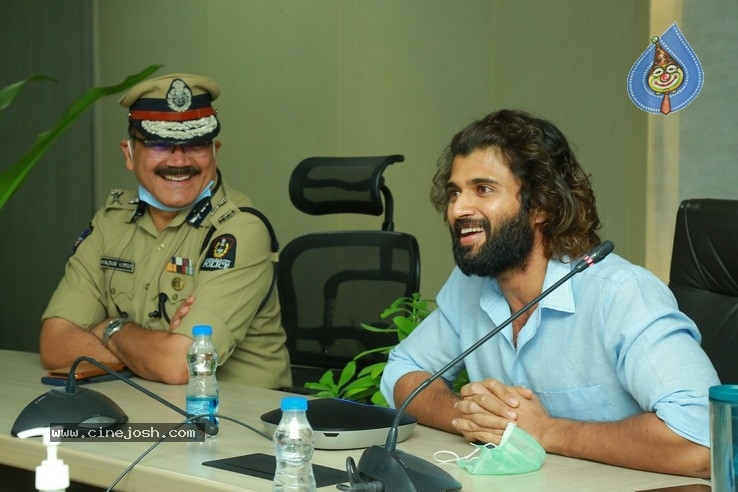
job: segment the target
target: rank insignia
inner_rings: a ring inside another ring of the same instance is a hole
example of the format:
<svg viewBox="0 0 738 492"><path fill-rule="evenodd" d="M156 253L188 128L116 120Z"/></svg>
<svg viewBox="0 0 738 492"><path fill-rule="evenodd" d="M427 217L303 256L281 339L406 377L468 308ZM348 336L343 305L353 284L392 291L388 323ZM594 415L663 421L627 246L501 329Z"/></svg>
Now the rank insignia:
<svg viewBox="0 0 738 492"><path fill-rule="evenodd" d="M236 249L236 240L234 236L230 234L224 234L213 239L210 244L207 250L206 256L202 263L201 270L208 271L229 269L235 267Z"/></svg>
<svg viewBox="0 0 738 492"><path fill-rule="evenodd" d="M167 271L175 273L179 273L189 275L194 275L194 267L191 260L189 258L175 257L177 256L171 258L170 262L167 265Z"/></svg>
<svg viewBox="0 0 738 492"><path fill-rule="evenodd" d="M111 204L116 204L114 203L120 204L122 205L121 201L121 197L124 193L123 191L119 190L111 190L109 194L111 198Z"/></svg>

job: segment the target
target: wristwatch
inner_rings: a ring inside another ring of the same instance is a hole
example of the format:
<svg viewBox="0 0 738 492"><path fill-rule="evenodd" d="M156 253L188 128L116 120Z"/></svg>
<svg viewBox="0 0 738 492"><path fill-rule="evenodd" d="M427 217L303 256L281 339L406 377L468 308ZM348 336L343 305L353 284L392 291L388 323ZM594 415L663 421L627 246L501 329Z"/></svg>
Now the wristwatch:
<svg viewBox="0 0 738 492"><path fill-rule="evenodd" d="M103 331L102 338L102 343L106 348L112 336L117 333L128 320L124 318L115 318L110 321L106 326Z"/></svg>

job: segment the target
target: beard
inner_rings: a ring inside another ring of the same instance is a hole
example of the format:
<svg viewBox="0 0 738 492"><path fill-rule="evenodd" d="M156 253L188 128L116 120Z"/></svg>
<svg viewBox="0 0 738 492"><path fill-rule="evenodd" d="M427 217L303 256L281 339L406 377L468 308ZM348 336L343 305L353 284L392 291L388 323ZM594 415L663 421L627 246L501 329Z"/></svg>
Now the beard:
<svg viewBox="0 0 738 492"><path fill-rule="evenodd" d="M520 207L520 213L501 222L493 232L488 219L458 219L451 229L453 253L456 264L465 275L469 276L474 275L482 277L497 277L503 273L515 270L522 270L525 266L533 248L534 238L533 229L530 224L528 214L524 207ZM472 246L461 246L461 229L469 227L480 227L484 229L485 241L475 252Z"/></svg>

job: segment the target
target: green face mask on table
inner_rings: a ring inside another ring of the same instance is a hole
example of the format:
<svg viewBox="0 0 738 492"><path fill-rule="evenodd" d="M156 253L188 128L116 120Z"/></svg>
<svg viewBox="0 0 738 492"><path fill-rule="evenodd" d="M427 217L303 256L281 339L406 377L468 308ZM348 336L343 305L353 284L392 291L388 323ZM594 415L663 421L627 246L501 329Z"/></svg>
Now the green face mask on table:
<svg viewBox="0 0 738 492"><path fill-rule="evenodd" d="M477 449L465 457L459 457L455 453L448 451L437 451L436 456L440 453L450 453L457 458L450 460L435 460L443 462L456 461L459 466L466 469L472 474L493 475L515 474L531 472L540 468L544 461L546 453L542 447L534 438L511 422L506 429L499 445L490 444L471 444Z"/></svg>

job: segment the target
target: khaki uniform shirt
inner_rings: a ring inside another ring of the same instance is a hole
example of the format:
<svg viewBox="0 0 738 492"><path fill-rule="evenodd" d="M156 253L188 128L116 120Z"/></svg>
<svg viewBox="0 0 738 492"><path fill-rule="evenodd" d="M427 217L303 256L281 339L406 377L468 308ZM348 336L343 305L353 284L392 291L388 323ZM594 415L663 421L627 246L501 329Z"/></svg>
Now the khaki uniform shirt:
<svg viewBox="0 0 738 492"><path fill-rule="evenodd" d="M78 240L75 252L68 261L64 275L42 318L59 317L90 330L104 319L124 314L135 323L152 330L169 330L168 319L189 295L195 294L195 302L175 332L190 337L193 325L206 324L213 326L213 341L222 363L217 372L218 379L271 388L283 388L291 385L289 358L285 344L286 336L281 324L279 299L275 286L262 309L256 311L268 294L272 280L276 253L272 253L269 231L258 217L238 208L251 205L248 197L224 184L219 178L219 185L204 210L199 204L182 212L161 232L157 231L144 204L138 205L136 196L127 191L112 190L104 208L96 213L89 228Z"/></svg>

